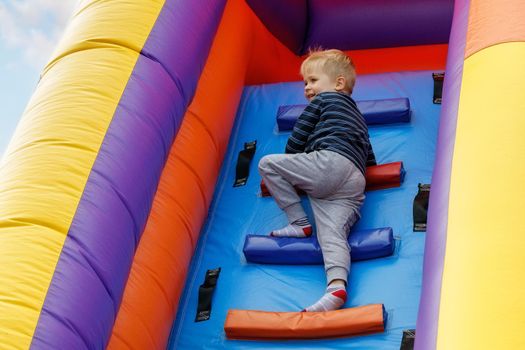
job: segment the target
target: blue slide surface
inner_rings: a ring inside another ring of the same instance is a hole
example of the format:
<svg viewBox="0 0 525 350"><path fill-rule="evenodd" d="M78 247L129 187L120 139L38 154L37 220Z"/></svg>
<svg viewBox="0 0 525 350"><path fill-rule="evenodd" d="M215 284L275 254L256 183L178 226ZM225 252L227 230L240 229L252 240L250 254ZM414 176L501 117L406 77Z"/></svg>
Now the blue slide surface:
<svg viewBox="0 0 525 350"><path fill-rule="evenodd" d="M389 257L352 263L348 291L350 296L344 307L350 307L374 303L383 303L389 315L386 331L380 334L348 338L278 342L274 341L235 341L226 339L223 327L228 308L273 311L298 311L314 302L323 294L326 282L323 265L264 265L248 263L242 254L246 234L265 234L288 223L271 197L260 197L259 183L261 179L257 171L258 160L266 154L283 152L289 132L277 132L275 116L280 105L305 103L302 82L284 83L245 87L230 142L207 219L195 254L170 338L168 349L399 349L403 330L415 328L420 294L425 233L412 232L412 204L420 183L430 183L433 168L440 107L432 103L433 88L432 71L376 74L359 76L353 97L357 100L366 100L408 97L412 108L411 123L368 127L378 163L403 161L406 171L405 182L398 188L367 192L361 219L356 225L356 230L392 226L396 240L396 251ZM210 321L194 322L197 305L199 286L203 283L206 269L222 268L215 292ZM233 188L238 151L243 150L244 142L257 140L257 149L252 162L247 186ZM306 197L303 201L309 214L310 210Z"/></svg>

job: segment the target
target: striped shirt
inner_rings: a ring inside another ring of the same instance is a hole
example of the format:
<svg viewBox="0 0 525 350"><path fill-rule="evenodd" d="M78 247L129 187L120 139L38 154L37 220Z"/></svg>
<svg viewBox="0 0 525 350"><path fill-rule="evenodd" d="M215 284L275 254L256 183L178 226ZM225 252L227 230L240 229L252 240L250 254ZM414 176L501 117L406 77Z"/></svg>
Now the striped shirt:
<svg viewBox="0 0 525 350"><path fill-rule="evenodd" d="M298 153L322 150L329 150L339 153L354 163L364 175L366 166L376 165L375 156L372 149L366 123L354 100L347 94L335 92L324 92L317 95L307 106L298 119L286 146L285 153Z"/></svg>

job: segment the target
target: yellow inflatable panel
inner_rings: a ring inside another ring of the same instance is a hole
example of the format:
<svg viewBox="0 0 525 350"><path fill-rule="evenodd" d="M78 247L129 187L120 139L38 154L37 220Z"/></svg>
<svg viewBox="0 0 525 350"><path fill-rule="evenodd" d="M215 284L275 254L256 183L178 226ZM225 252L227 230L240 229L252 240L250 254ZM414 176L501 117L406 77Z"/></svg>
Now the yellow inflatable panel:
<svg viewBox="0 0 525 350"><path fill-rule="evenodd" d="M0 254L0 347L13 348L28 348L30 344L58 259L89 175L115 111L144 44L165 1L134 2L126 1L83 1L68 30L41 79L0 165Z"/></svg>
<svg viewBox="0 0 525 350"><path fill-rule="evenodd" d="M459 105L457 130L451 177L448 230L444 268L437 342L439 349L524 349L525 281L525 188L522 183L525 178L525 78L525 42L499 44L482 50L465 60L462 88Z"/></svg>
<svg viewBox="0 0 525 350"><path fill-rule="evenodd" d="M55 68L57 72L50 72L44 76L23 117L0 171L0 195L3 205L0 209L0 294L5 299L0 300L0 330L5 325L19 323L21 342L30 340L65 239L91 169L123 90L136 60L137 54L127 50L115 48L110 50L84 51L65 58ZM117 68L108 64L108 58L119 55L121 65ZM106 103L95 103L103 96ZM4 343L0 331L0 343ZM103 90L93 84L104 86ZM94 65L90 70L85 65ZM11 157L17 161L10 162Z"/></svg>
<svg viewBox="0 0 525 350"><path fill-rule="evenodd" d="M79 3L76 12L64 33L43 74L61 58L75 52L92 49L111 48L118 47L127 48L139 54L166 0L133 1L125 0L98 1L94 0L84 0Z"/></svg>

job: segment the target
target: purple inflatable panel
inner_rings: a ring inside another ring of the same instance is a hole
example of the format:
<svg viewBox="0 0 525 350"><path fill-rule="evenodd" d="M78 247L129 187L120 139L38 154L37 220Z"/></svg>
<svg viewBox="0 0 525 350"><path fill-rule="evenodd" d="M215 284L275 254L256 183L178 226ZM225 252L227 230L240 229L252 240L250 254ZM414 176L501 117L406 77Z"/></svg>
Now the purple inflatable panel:
<svg viewBox="0 0 525 350"><path fill-rule="evenodd" d="M417 333L415 349L422 350L430 350L436 348L440 298L447 231L450 179L451 169L457 122L457 117L463 70L470 0L456 0L454 14L454 18L449 47L443 93L443 100L437 144L437 151L432 180L432 195L429 202L427 235L425 245L422 289L416 329Z"/></svg>
<svg viewBox="0 0 525 350"><path fill-rule="evenodd" d="M279 0L247 0L248 4L271 33L275 36L292 51L298 55L301 51L305 36L307 23L307 0L289 0L285 1Z"/></svg>
<svg viewBox="0 0 525 350"><path fill-rule="evenodd" d="M309 0L309 29L303 49L311 47L335 48L346 50L377 48L432 44L448 43L453 11L454 0L313 0Z"/></svg>

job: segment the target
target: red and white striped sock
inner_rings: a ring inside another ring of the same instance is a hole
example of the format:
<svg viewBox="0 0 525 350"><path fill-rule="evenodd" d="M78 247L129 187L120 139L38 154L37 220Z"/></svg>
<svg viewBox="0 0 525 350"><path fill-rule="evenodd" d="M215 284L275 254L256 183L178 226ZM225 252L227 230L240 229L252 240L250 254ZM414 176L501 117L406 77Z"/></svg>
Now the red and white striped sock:
<svg viewBox="0 0 525 350"><path fill-rule="evenodd" d="M307 217L304 217L295 221L292 223L281 229L272 231L269 235L276 237L309 237L312 233L312 227L309 222Z"/></svg>
<svg viewBox="0 0 525 350"><path fill-rule="evenodd" d="M317 312L337 310L343 306L347 299L347 293L344 285L336 284L338 285L330 286L326 289L326 293L314 304L301 311L305 312Z"/></svg>

